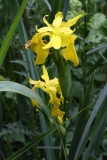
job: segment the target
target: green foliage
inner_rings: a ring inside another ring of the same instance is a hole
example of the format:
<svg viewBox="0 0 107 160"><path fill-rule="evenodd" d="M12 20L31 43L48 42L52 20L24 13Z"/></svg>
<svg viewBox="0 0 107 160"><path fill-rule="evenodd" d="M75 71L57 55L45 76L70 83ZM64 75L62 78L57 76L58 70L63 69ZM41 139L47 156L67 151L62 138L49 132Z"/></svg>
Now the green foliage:
<svg viewBox="0 0 107 160"><path fill-rule="evenodd" d="M84 130L87 120L88 113L88 109L84 110L78 117L77 124L75 130L73 139L71 143L70 151L69 155L68 160L73 159L75 158L75 154L78 147L78 145L84 132ZM89 84L87 90L85 94L85 96L83 100L83 102L81 106L81 110L82 110L89 105L90 105L91 101L92 91L94 79L94 74L93 74ZM77 143L75 143L75 138L76 140Z"/></svg>
<svg viewBox="0 0 107 160"><path fill-rule="evenodd" d="M87 41L95 43L99 43L102 39L107 39L106 32L106 28L104 27L107 22L106 16L102 13L96 13L93 17L89 19L89 23L87 23L89 27L90 32L89 33L86 39Z"/></svg>
<svg viewBox="0 0 107 160"><path fill-rule="evenodd" d="M1 54L0 59L0 66L1 66L7 51L11 40L15 31L21 17L25 7L28 1L26 0L25 2L24 0L19 10L18 14L17 14L15 19L13 23L12 22L12 26L11 26L6 38L6 39L2 45L2 46L0 50Z"/></svg>
<svg viewBox="0 0 107 160"><path fill-rule="evenodd" d="M14 139L15 142L17 137L16 136L12 136L13 134L16 135L23 135L24 138L24 135L31 137L34 137L36 135L34 134L39 135L41 134L41 132L37 132L36 129L36 127L34 131L30 131L27 127L27 126L21 124L21 122L17 122L15 123L11 124L13 123L5 125L5 128L2 129L0 133L0 138L2 136L6 136L8 133L8 136L12 137L9 139ZM19 141L19 139L16 140ZM25 144L25 141L24 142Z"/></svg>
<svg viewBox="0 0 107 160"><path fill-rule="evenodd" d="M70 0L69 11L67 13L67 19L70 19L80 14L86 15L85 11L83 9L82 11L82 6L83 6L81 1L79 0Z"/></svg>
<svg viewBox="0 0 107 160"><path fill-rule="evenodd" d="M1 1L0 10L1 11L0 18L0 23L1 35L0 42L1 46L0 53L0 62L1 66L0 71L0 145L0 160L16 160L14 159L23 160L72 160L94 160L92 159L102 160L106 159L107 153L107 126L107 106L106 108L107 100L107 53L106 55L107 49L107 12L106 14L107 6L106 7L107 1L95 0L91 0L86 2L82 0L38 0L20 1L8 0L6 1ZM63 11L64 21L75 17L80 14L84 15L75 26L76 32L74 32L78 37L75 42L76 51L79 58L79 64L76 68L69 60L68 62L56 56L53 49L49 51L49 55L45 63L41 65L33 65L37 55L33 53L31 49L25 50L23 45L37 32L35 29L35 24L39 28L44 26L43 19L42 19L44 15L49 15L47 18L49 23L52 23L55 15L59 11ZM62 124L57 117L51 117L51 111L53 106L49 103L49 96L40 89L36 89L36 93L30 89L33 87L29 83L30 76L34 80L41 80L42 71L41 69L42 65L45 65L48 71L50 79L58 77L65 101L60 107L61 110L65 112ZM38 112L36 112L36 106L32 107L31 98L37 101L40 107ZM54 63L54 58L57 58L56 63Z"/></svg>

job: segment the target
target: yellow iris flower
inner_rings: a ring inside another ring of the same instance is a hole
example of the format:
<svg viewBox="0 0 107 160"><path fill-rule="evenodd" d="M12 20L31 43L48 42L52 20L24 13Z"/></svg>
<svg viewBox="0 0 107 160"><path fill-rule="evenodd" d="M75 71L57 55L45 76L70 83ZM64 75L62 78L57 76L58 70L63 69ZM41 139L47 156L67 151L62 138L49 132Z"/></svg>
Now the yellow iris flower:
<svg viewBox="0 0 107 160"><path fill-rule="evenodd" d="M45 67L45 66L42 67L43 71L43 75L40 77L45 81L38 80L40 81L35 81L31 79L28 81L35 86L31 89L34 91L36 89L34 88L39 88L43 90L45 93L49 94L50 98L50 99L49 103L52 104L53 104L52 115L53 116L60 116L60 117L64 115L64 112L59 109L59 105L60 107L62 101L62 104L64 99L60 88L60 87L59 83L58 78L53 78L55 79L49 80L49 78L48 73ZM57 93L59 94L59 98L57 97ZM34 105L38 105L35 103L35 104L33 103Z"/></svg>
<svg viewBox="0 0 107 160"><path fill-rule="evenodd" d="M36 25L36 30L39 32L37 33L32 37L31 42L30 44L32 49L37 55L36 61L35 64L42 64L46 59L49 53L49 50L52 46L54 49L58 49L62 48L62 53L63 57L67 60L69 60L74 63L75 66L77 66L79 62L76 52L74 44L74 42L77 37L76 35L73 35L73 33L75 30L76 29L72 30L69 28L74 25L77 21L78 19L82 17L82 15L81 14L76 17L72 19L67 21L68 22L62 22L63 17L62 12L58 12L55 16L55 19L54 19L52 24L49 24L45 18L47 15L43 17L43 19L44 23L48 26L38 29ZM47 44L45 41L44 42L42 38L46 36L49 36L50 41Z"/></svg>

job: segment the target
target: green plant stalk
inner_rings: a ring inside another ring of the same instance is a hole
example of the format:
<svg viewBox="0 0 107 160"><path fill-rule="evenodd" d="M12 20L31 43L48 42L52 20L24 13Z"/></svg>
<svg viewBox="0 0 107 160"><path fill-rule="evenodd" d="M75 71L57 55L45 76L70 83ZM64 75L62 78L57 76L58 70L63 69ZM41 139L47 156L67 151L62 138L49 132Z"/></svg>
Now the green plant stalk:
<svg viewBox="0 0 107 160"><path fill-rule="evenodd" d="M58 73L58 77L60 85L62 92L62 93L64 97L65 103L68 98L69 98L70 94L72 81L71 76L71 72L69 64L63 57L60 52L59 50L59 53L56 54L59 54L58 59L56 64L57 66Z"/></svg>
<svg viewBox="0 0 107 160"><path fill-rule="evenodd" d="M72 80L71 76L71 72L69 64L64 58L62 55L60 50L56 50L54 49L52 51L53 53L52 57L54 62L56 65L58 73L58 78L60 85L61 89L65 102L65 104L68 99L70 95L71 87Z"/></svg>
<svg viewBox="0 0 107 160"><path fill-rule="evenodd" d="M65 113L63 119L65 122L66 120L66 116L67 118L66 111L66 104L68 97L69 99L71 88L71 73L69 65L67 61L62 57L61 52L60 50L53 50L54 53L53 58L55 65L56 63L58 74L58 78L62 92L64 99L64 104L62 105L62 109ZM65 150L63 151L62 152L62 158L64 155L66 159L67 155L67 151L66 142L66 125L65 123L62 127L62 128L59 129L63 144L63 146L62 150ZM64 154L65 152L65 156Z"/></svg>
<svg viewBox="0 0 107 160"><path fill-rule="evenodd" d="M65 123L61 125L57 116L56 118L57 124L62 126L59 127L58 131L60 136L60 140L62 144L63 148L62 146L61 157L66 157L64 158L66 159L67 159L68 153L68 152L66 144L66 123ZM63 118L63 121L66 121L66 119L64 120ZM63 159L63 158L62 158L62 159Z"/></svg>
<svg viewBox="0 0 107 160"><path fill-rule="evenodd" d="M11 41L13 37L15 31L19 22L25 8L27 4L28 0L24 0L23 2L22 0L22 3L14 20L8 32L4 41L0 50L0 68L2 64L5 57L7 51L9 47Z"/></svg>
<svg viewBox="0 0 107 160"><path fill-rule="evenodd" d="M64 104L62 104L62 109L65 113L63 119L65 122L66 120L66 116L67 118L66 112L67 108L66 110L66 104L68 97L69 99L71 88L71 75L70 68L68 62L66 62L66 61L62 56L60 51L58 50L53 50L54 53L53 58L55 64L56 64L58 72L58 78L62 92L64 99ZM62 130L60 128L60 132L63 142L63 144L64 148L63 146L66 155L67 155L66 144L66 132L63 132L65 128L66 131L66 124L64 124Z"/></svg>

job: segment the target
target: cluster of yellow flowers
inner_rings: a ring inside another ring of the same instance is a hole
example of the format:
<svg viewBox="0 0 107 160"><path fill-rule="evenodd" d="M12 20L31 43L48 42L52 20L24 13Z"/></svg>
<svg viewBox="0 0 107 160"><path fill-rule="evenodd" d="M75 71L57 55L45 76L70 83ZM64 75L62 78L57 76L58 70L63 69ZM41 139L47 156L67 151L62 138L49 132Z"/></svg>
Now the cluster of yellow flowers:
<svg viewBox="0 0 107 160"><path fill-rule="evenodd" d="M25 48L27 49L30 47L32 48L33 52L35 52L37 56L36 55L36 59L35 64L41 64L45 61L48 56L49 52L49 49L53 47L55 49L61 49L62 56L67 60L68 60L74 63L74 66L77 66L79 62L76 52L74 44L74 42L77 37L78 36L74 35L73 34L75 30L76 29L72 30L69 28L76 23L78 19L82 17L82 15L78 15L78 16L72 19L65 22L62 21L63 17L62 12L58 12L55 16L55 20L54 18L52 25L51 23L50 25L46 19L47 15L43 17L43 20L46 25L46 27L43 27L39 29L36 27L37 32L32 38L32 39L25 44ZM34 85L35 86L31 89L34 90L36 89L34 88L40 88L50 96L50 100L49 103L53 104L52 115L53 116L57 116L61 117L65 114L59 108L59 107L64 100L60 87L59 83L58 78L55 78L51 80L49 80L49 77L46 69L44 65L43 67L43 74L41 77L45 82L38 80L40 81L33 81L31 78L29 81L30 83ZM48 36L49 38L49 42L46 42L44 39L43 41L43 37L45 37ZM33 105L37 105L37 103L33 101L32 100ZM57 92L60 96L60 98L57 97Z"/></svg>
<svg viewBox="0 0 107 160"><path fill-rule="evenodd" d="M60 88L60 87L59 83L58 78L53 78L55 79L49 80L49 78L48 73L45 67L45 66L42 67L43 71L43 75L40 77L45 81L38 80L40 81L34 81L31 79L28 81L35 86L31 89L34 91L35 91L36 88L38 88L42 89L45 93L49 94L50 98L50 99L49 103L53 104L52 115L53 116L58 116L58 114L61 118L64 114L65 113L59 110L59 107L62 101L62 104L64 99ZM33 102L33 105L38 105L37 103L35 104L35 101L31 101ZM60 98L57 98L57 93L59 94Z"/></svg>

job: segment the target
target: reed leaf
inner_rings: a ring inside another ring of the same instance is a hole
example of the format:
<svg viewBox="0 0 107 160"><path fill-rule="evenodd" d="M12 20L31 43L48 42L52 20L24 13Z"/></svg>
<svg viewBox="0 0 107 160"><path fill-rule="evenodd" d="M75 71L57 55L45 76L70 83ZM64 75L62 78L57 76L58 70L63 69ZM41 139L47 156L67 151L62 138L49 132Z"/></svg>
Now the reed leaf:
<svg viewBox="0 0 107 160"><path fill-rule="evenodd" d="M85 126L87 122L88 109L84 110L78 117L78 119L76 127L73 138L73 140L72 140L69 154L68 159L69 160L73 159L75 156L76 151L79 143L81 139ZM81 110L83 109L90 104L92 92L92 90L94 79L94 72L92 76L86 92L81 108ZM76 140L76 144L75 142Z"/></svg>
<svg viewBox="0 0 107 160"><path fill-rule="evenodd" d="M22 3L14 20L9 30L3 43L0 49L0 66L1 66L5 57L7 51L9 47L11 41L13 37L15 31L19 22L25 8L28 1L29 0L25 0L23 1L22 2Z"/></svg>
<svg viewBox="0 0 107 160"><path fill-rule="evenodd" d="M77 159L80 153L80 150L83 144L84 140L86 137L90 128L92 123L93 123L94 118L95 118L97 113L101 106L101 105L103 102L107 94L107 84L106 84L103 89L94 107L92 112L91 113L91 114L86 125L83 133L77 148L76 153L74 159L74 160L78 160Z"/></svg>

